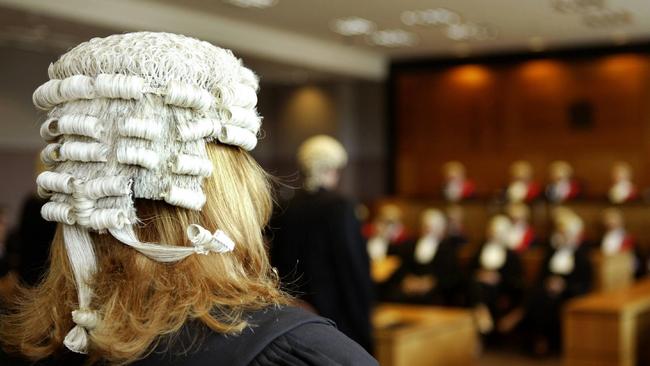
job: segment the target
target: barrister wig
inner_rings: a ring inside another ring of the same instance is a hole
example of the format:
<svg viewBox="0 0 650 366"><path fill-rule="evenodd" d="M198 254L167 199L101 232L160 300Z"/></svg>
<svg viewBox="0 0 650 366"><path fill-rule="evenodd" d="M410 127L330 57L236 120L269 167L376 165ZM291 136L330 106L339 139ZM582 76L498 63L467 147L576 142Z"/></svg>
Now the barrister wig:
<svg viewBox="0 0 650 366"><path fill-rule="evenodd" d="M332 137L325 135L318 135L309 138L302 143L298 150L297 159L302 171L305 176L305 185L308 190L314 190L320 187L325 176L329 171L341 169L347 164L348 158L347 152L341 143Z"/></svg>
<svg viewBox="0 0 650 366"><path fill-rule="evenodd" d="M60 222L52 247L50 270L37 288L24 290L12 312L0 322L0 338L7 349L39 360L66 346L69 350L112 362L126 363L146 355L164 335L178 330L187 320L198 319L218 332L237 332L246 326L243 312L287 301L267 260L261 232L269 217L272 205L267 176L247 152L255 147L261 120L256 111L258 80L231 52L198 40L173 34L140 32L93 39L72 49L49 67L50 80L34 92L34 105L48 112L40 133L48 143L41 156L48 169L37 177L38 194L49 199L40 212L46 220Z"/></svg>

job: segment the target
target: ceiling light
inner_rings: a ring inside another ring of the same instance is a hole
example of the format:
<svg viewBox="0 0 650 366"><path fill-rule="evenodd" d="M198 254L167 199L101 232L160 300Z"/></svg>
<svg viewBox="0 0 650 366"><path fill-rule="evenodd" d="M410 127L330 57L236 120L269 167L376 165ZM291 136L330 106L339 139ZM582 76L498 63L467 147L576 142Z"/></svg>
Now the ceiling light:
<svg viewBox="0 0 650 366"><path fill-rule="evenodd" d="M226 2L233 5L244 8L266 8L271 7L277 4L279 0L223 0Z"/></svg>
<svg viewBox="0 0 650 366"><path fill-rule="evenodd" d="M462 40L468 40L471 36L472 32L476 32L470 24L453 24L448 27L445 32L448 38L459 41Z"/></svg>
<svg viewBox="0 0 650 366"><path fill-rule="evenodd" d="M460 22L461 18L459 14L451 10L444 8L435 8L432 9L405 11L401 14L401 19L404 24L412 26L413 25L425 25L434 26L455 24Z"/></svg>
<svg viewBox="0 0 650 366"><path fill-rule="evenodd" d="M629 11L622 9L615 10L609 9L604 9L596 12L583 15L583 23L589 27L596 28L601 28L621 26L627 25L631 23L633 19L632 15Z"/></svg>
<svg viewBox="0 0 650 366"><path fill-rule="evenodd" d="M376 45L388 47L395 47L408 46L416 44L418 40L416 35L412 33L399 29L393 29L389 30L383 30L374 32L370 36L370 41Z"/></svg>
<svg viewBox="0 0 650 366"><path fill-rule="evenodd" d="M550 0L551 7L558 12L563 13L583 13L590 12L596 10L605 8L605 0Z"/></svg>
<svg viewBox="0 0 650 366"><path fill-rule="evenodd" d="M345 36L352 36L369 34L376 28L375 24L371 21L360 17L349 17L334 20L331 25L332 30L336 32Z"/></svg>
<svg viewBox="0 0 650 366"><path fill-rule="evenodd" d="M479 40L489 40L496 39L498 35L498 32L495 27L487 24L480 24L469 22L465 22L467 23L451 24L444 31L445 35L449 38L456 41Z"/></svg>

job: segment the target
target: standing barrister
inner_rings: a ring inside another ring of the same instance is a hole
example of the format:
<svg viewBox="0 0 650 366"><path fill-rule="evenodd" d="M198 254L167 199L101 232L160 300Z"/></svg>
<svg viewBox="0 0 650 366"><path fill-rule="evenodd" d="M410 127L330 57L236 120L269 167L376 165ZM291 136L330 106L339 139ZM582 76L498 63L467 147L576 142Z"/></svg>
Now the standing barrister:
<svg viewBox="0 0 650 366"><path fill-rule="evenodd" d="M272 223L272 235L271 254L272 260L289 291L295 294L320 315L334 320L341 331L367 349L371 349L370 326L370 310L373 286L370 278L368 257L359 222L356 216L353 203L335 191L340 177L340 170L347 164L347 153L341 144L330 136L320 135L308 139L299 147L298 160L304 177L304 186L291 201L282 204Z"/></svg>

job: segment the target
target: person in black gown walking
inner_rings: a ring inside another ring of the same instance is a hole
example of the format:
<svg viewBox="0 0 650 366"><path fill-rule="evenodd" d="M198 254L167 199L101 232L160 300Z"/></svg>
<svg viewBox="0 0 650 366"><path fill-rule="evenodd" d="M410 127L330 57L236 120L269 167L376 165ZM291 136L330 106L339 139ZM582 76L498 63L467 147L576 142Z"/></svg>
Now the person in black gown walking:
<svg viewBox="0 0 650 366"><path fill-rule="evenodd" d="M370 330L370 311L373 294L369 270L369 261L361 231L360 223L355 214L355 206L351 201L335 191L339 181L340 170L347 163L347 153L341 144L330 136L318 135L307 140L299 147L298 160L304 177L304 186L290 201L282 203L271 224L271 262L277 269L286 288L301 299L306 305L320 315L333 320L340 330L368 350L372 349Z"/></svg>

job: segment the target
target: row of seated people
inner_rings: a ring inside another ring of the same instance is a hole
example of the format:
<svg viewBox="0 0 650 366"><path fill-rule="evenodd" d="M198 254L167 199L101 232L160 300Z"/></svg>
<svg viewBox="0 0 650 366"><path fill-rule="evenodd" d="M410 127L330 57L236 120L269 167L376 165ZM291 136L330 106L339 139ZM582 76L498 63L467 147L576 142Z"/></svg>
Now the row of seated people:
<svg viewBox="0 0 650 366"><path fill-rule="evenodd" d="M468 307L474 310L479 329L483 334L508 333L516 327L529 333L530 346L538 353L544 353L560 346L560 312L563 304L569 299L587 293L592 287L594 279L589 253L595 247L584 239L584 222L570 209L558 206L553 213L554 230L548 244L539 242L527 222L528 212L524 204L509 205L508 215L495 215L488 224L485 241L472 255L465 267L460 264L459 250L466 242L464 236L450 228L447 217L440 210L428 209L421 214L421 232L418 239L407 239L395 218L397 208L388 206L374 223L375 229L368 240L367 249L373 265L373 274L381 301ZM602 216L607 229L600 244L600 249L606 256L633 250L633 238L625 232L621 213L616 209L607 209ZM532 285L526 286L523 265L520 256L534 246L545 248L545 253L537 278Z"/></svg>
<svg viewBox="0 0 650 366"><path fill-rule="evenodd" d="M532 165L527 161L515 161L510 168L511 179L501 195L504 200L510 202L524 202L529 203L544 197L551 203L565 203L580 196L582 192L582 185L574 176L574 171L571 165L565 161L555 161L549 167L549 181L545 189L534 178ZM450 161L443 166L443 174L444 184L442 193L445 199L451 202L458 202L475 196L476 184L468 178L465 166L457 161ZM625 162L616 162L611 169L611 183L607 198L613 203L619 204L636 200L640 197L640 193L632 179L632 170L629 164Z"/></svg>

